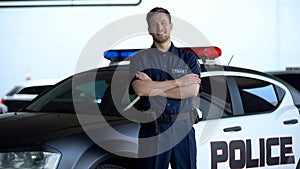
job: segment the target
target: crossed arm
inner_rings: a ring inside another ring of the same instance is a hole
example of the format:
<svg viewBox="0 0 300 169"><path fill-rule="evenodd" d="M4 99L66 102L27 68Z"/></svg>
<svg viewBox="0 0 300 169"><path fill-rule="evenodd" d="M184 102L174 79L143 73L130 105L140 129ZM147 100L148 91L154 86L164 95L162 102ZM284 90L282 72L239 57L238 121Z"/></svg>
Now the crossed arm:
<svg viewBox="0 0 300 169"><path fill-rule="evenodd" d="M190 97L197 96L197 95L199 91L199 86L201 82L200 77L196 74L189 74L185 75L180 78L174 80L160 81L154 81L146 74L142 72L138 72L135 76L139 78L139 80L135 80L132 84L133 88L138 96L162 96L170 98L179 99L187 98Z"/></svg>

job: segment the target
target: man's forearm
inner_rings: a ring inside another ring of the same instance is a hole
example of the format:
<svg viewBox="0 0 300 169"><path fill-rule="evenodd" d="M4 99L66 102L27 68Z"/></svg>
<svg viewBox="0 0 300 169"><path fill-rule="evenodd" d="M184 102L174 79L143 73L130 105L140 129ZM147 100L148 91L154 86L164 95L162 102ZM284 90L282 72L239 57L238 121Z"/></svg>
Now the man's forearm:
<svg viewBox="0 0 300 169"><path fill-rule="evenodd" d="M137 95L142 96L153 96L162 95L167 91L171 90L177 87L178 87L177 82L174 80L161 81L143 80L137 80L132 83L132 84L135 91Z"/></svg>
<svg viewBox="0 0 300 169"><path fill-rule="evenodd" d="M199 91L199 86L201 82L201 80L197 74L187 74L178 79L173 80L159 81L152 81L152 80L147 74L142 72L139 72L135 75L141 80L135 80L132 84L134 90L137 95L142 96L156 96L158 95L171 98L176 98L178 99L191 97L197 95Z"/></svg>
<svg viewBox="0 0 300 169"><path fill-rule="evenodd" d="M179 86L172 89L168 90L162 94L160 95L162 96L169 97L167 98L179 99L183 99L185 98L197 96L199 91L199 86L200 88L199 84L191 84L189 85L183 86L179 87Z"/></svg>

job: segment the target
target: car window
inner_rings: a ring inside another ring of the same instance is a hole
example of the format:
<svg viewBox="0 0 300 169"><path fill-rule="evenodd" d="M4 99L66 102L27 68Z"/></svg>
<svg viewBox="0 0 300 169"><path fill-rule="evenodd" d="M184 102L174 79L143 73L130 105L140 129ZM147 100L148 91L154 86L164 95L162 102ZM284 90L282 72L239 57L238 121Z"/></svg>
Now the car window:
<svg viewBox="0 0 300 169"><path fill-rule="evenodd" d="M23 88L18 94L39 94L48 89L52 86L50 85L47 85L43 86L35 86Z"/></svg>
<svg viewBox="0 0 300 169"><path fill-rule="evenodd" d="M261 80L252 78L244 77L235 77L236 82L239 90L245 114L249 114L274 111L283 99L284 91L283 89L271 83Z"/></svg>
<svg viewBox="0 0 300 169"><path fill-rule="evenodd" d="M120 78L114 78L121 82L116 82L119 86L112 89L112 82L113 71L102 71L104 72L99 72L95 78L95 73L88 73L80 74L72 78L66 80L57 86L56 86L49 92L48 92L39 98L33 103L26 108L26 110L45 112L54 112L75 113L75 109L74 104L76 107L76 111L80 109L86 113L96 113L94 112L89 112L93 106L97 106L102 114L113 115L119 115L119 114L114 102L118 102L118 104L127 105L130 99L124 101L123 99L127 93L127 88L126 81L122 81L128 78L128 73L120 75Z"/></svg>
<svg viewBox="0 0 300 169"><path fill-rule="evenodd" d="M210 76L212 77L207 77L201 78L202 89L201 90L200 97L200 101L199 108L202 112L202 120L216 119L219 118L232 117L232 106L230 96L227 85L225 76Z"/></svg>

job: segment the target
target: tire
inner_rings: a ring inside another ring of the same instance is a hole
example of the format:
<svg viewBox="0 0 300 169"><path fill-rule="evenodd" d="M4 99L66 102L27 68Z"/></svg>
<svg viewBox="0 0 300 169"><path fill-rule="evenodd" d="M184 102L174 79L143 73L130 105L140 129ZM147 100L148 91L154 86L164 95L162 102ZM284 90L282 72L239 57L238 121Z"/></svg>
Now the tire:
<svg viewBox="0 0 300 169"><path fill-rule="evenodd" d="M95 169L127 169L118 165L108 164L103 164L99 166Z"/></svg>

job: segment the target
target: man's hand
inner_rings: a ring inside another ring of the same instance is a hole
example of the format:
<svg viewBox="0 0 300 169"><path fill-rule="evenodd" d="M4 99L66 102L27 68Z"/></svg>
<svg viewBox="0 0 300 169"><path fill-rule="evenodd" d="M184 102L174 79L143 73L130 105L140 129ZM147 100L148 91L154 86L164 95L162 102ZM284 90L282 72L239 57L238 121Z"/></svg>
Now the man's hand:
<svg viewBox="0 0 300 169"><path fill-rule="evenodd" d="M164 92L171 89L178 87L178 86L175 80L159 81L154 81L145 73L141 72L137 72L135 76L138 78L139 78L139 80L135 80L132 84L133 88L135 92L138 96L151 96L164 95Z"/></svg>
<svg viewBox="0 0 300 169"><path fill-rule="evenodd" d="M197 74L187 74L183 76L178 79L176 79L176 81L179 87L193 84L200 84L201 82L201 80Z"/></svg>
<svg viewBox="0 0 300 169"><path fill-rule="evenodd" d="M137 74L136 72L136 77L140 79L141 80L151 80L152 82L152 80L147 74L142 72L138 72Z"/></svg>

